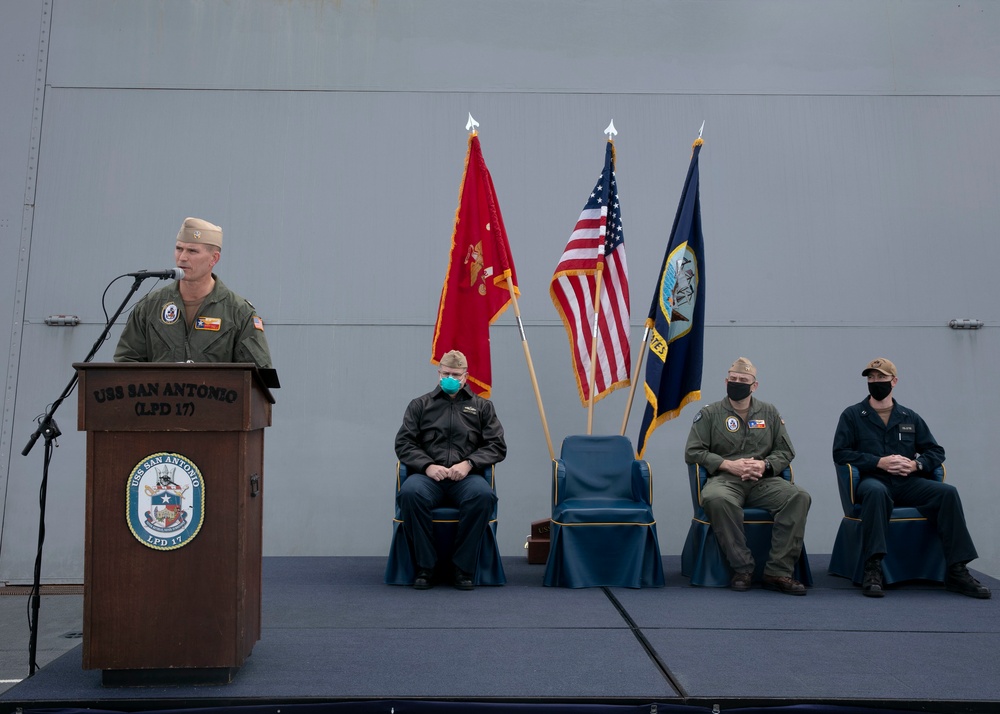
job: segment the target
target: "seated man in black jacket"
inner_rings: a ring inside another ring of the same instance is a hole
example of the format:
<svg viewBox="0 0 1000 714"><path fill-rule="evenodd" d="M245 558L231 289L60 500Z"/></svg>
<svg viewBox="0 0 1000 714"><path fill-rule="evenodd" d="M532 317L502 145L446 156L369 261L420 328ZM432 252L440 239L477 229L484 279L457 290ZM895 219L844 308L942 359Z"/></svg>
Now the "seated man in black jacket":
<svg viewBox="0 0 1000 714"><path fill-rule="evenodd" d="M895 401L891 395L898 381L896 366L886 358L870 361L861 374L868 379L869 398L844 410L840 418L833 445L833 459L838 464L853 464L861 475L856 495L861 499L862 542L864 565L862 595L881 598L884 594L881 562L886 551L886 529L893 506L915 507L926 517L936 522L947 565L945 585L948 590L977 598L990 598L992 593L969 573L966 564L978 556L967 527L960 497L955 486L927 478L945 459L944 449L937 443L923 419L916 413Z"/></svg>
<svg viewBox="0 0 1000 714"><path fill-rule="evenodd" d="M450 503L460 510L453 558L455 588L471 591L481 542L496 502L496 494L482 473L491 465L502 461L506 454L504 433L491 402L472 393L467 387L467 360L461 352L452 349L441 358L438 371L440 383L434 390L411 401L406 410L395 440L396 455L411 473L402 484L397 499L404 523L402 527L414 549L417 571L414 588L430 589L438 557L433 541L431 509Z"/></svg>

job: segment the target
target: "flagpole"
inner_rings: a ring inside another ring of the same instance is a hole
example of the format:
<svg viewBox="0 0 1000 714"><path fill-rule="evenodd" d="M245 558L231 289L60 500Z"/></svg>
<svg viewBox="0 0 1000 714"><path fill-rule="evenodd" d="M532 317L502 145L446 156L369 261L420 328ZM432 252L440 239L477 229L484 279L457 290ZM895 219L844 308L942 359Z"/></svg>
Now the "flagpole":
<svg viewBox="0 0 1000 714"><path fill-rule="evenodd" d="M644 359L650 333L650 324L647 322L644 332L640 353L636 363L636 367L634 373L636 379L633 379L629 398L626 407L621 430L621 435L625 435L627 425L632 405L636 382ZM701 139L705 125L704 119L698 131L698 138L692 146L692 151Z"/></svg>
<svg viewBox="0 0 1000 714"><path fill-rule="evenodd" d="M594 399L594 393L596 378L596 358L600 311L600 295L602 286L603 270L603 261L601 261L599 256L596 278L594 308L594 318L592 336L592 341L590 359L591 365L589 377L589 393L588 410L587 435L592 435L592 430Z"/></svg>
<svg viewBox="0 0 1000 714"><path fill-rule="evenodd" d="M535 371L521 317L513 280L508 277L507 282L513 308L520 335L528 369L542 424L543 430L551 460L556 459L548 425L546 418ZM471 135L476 136L479 123L469 114L466 129Z"/></svg>
<svg viewBox="0 0 1000 714"><path fill-rule="evenodd" d="M627 401L621 429L621 435L625 435L627 424L629 419L637 382L644 359L650 333L650 329L648 325L645 328L639 353L631 382L629 396Z"/></svg>
<svg viewBox="0 0 1000 714"><path fill-rule="evenodd" d="M603 252L598 256L594 303L594 318L590 362L588 411L587 434L591 436L592 432L594 398L594 391L596 383L596 356L599 325L600 307L600 296L602 285L604 262L603 264ZM612 162L614 159L614 149L613 138L618 134L612 119L603 133L608 136L608 141L612 146Z"/></svg>
<svg viewBox="0 0 1000 714"><path fill-rule="evenodd" d="M533 389L539 411L545 437L551 460L555 460L555 455L545 413L529 348L520 314L519 307L512 280L508 279L507 282L518 327Z"/></svg>

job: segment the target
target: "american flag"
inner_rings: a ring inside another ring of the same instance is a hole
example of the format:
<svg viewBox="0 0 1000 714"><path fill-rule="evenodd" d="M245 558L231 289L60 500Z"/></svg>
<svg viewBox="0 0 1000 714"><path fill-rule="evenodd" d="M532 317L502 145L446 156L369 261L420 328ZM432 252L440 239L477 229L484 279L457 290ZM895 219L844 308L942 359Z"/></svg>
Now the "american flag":
<svg viewBox="0 0 1000 714"><path fill-rule="evenodd" d="M595 402L617 388L630 385L629 321L630 317L628 276L620 209L614 167L614 144L608 140L604 169L580 216L557 266L550 284L550 296L563 321L569 337L572 362L582 403L588 404L594 312L594 298L598 271L602 271L596 359Z"/></svg>

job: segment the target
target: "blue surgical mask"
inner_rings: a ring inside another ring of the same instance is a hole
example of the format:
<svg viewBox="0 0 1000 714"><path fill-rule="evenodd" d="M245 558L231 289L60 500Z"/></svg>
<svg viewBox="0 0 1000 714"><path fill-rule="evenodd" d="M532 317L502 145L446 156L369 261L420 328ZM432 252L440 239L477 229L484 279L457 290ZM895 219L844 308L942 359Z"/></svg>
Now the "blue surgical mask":
<svg viewBox="0 0 1000 714"><path fill-rule="evenodd" d="M453 395L458 392L461 386L461 381L453 377L445 376L440 379L440 384L441 388L446 394Z"/></svg>

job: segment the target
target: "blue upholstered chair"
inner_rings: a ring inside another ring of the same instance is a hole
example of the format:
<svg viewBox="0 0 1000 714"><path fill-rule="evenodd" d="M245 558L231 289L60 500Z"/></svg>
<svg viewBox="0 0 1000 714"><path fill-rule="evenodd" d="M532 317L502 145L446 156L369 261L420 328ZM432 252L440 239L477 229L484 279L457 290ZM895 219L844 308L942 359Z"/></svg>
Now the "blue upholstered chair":
<svg viewBox="0 0 1000 714"><path fill-rule="evenodd" d="M699 464L689 464L688 469L691 493L694 512L691 525L682 552L681 564L683 576L689 577L692 585L711 587L727 587L734 573L720 547L702 504L702 490L708 478L708 472ZM754 581L760 582L769 555L773 523L773 518L767 510L759 508L744 508L744 533L755 562ZM807 585L812 585L813 580L804 544L799 559L792 577ZM789 466L779 475L794 483L792 471Z"/></svg>
<svg viewBox="0 0 1000 714"><path fill-rule="evenodd" d="M544 585L576 588L605 586L638 587L663 587L664 577L652 507L652 486L648 461L635 460L635 452L629 438L622 436L570 436L563 441L560 458L553 460L551 543L544 579Z"/></svg>
<svg viewBox="0 0 1000 714"><path fill-rule="evenodd" d="M911 580L944 581L946 566L942 545L935 526L914 507L896 507L892 509L886 537L887 552L882 560L883 582L889 584ZM857 467L848 464L836 466L838 486L844 513L833 548L828 573L849 578L859 585L863 579L863 560L861 526L861 506L855 499L860 476ZM942 465L933 472L933 478L942 482L946 475Z"/></svg>
<svg viewBox="0 0 1000 714"><path fill-rule="evenodd" d="M393 585L412 585L415 579L416 571L412 547L404 531L401 513L397 503L393 523L393 533L384 577L385 583ZM433 533L438 556L437 580L448 581L452 574L451 554L454 550L454 540L457 529L459 510L454 507L441 507L433 510ZM497 522L497 511L495 506L488 527L483 536L476 571L473 576L474 585L503 585L506 581L496 536ZM409 474L405 465L397 462L396 495ZM495 490L495 466L490 465L484 475Z"/></svg>

